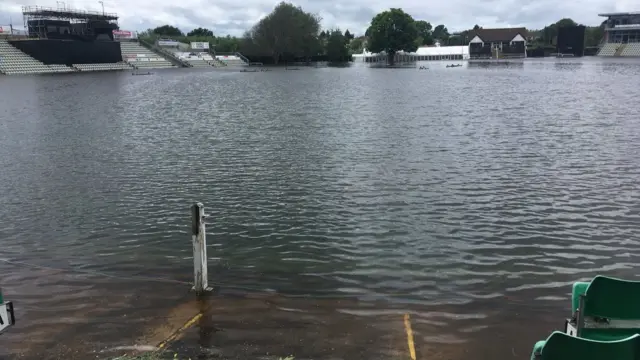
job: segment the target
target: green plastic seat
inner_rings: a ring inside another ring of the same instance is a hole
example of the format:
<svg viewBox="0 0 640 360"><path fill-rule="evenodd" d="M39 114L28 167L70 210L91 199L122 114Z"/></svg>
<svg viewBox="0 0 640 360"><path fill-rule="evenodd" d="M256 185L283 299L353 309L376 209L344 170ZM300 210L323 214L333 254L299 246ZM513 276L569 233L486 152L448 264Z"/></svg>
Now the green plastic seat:
<svg viewBox="0 0 640 360"><path fill-rule="evenodd" d="M531 356L531 360L635 360L640 359L640 335L637 334L623 339L612 341L600 341L574 337L559 331L555 331L546 340L536 343L534 350Z"/></svg>
<svg viewBox="0 0 640 360"><path fill-rule="evenodd" d="M607 341L625 338L640 332L640 281L631 281L603 276L596 276L590 283L578 282L574 284L572 294L572 311L576 312L574 318L567 321L567 332L572 333L571 328L577 336L589 339Z"/></svg>

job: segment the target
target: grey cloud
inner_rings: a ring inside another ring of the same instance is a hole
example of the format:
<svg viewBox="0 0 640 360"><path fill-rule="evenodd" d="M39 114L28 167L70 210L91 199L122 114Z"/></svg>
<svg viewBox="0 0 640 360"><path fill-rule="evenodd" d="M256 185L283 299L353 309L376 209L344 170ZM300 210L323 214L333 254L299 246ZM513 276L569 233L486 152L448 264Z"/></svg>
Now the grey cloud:
<svg viewBox="0 0 640 360"><path fill-rule="evenodd" d="M523 26L530 28L540 28L568 16L578 22L594 26L604 20L596 15L600 12L640 10L636 0L584 0L573 2L566 2L554 0L448 0L441 2L425 2L421 0L397 0L393 2L378 0L352 0L348 2L333 0L296 0L295 3L307 11L319 14L323 19L323 27L347 29L356 34L363 34L371 19L377 12L392 7L402 8L415 18L430 21L433 25L444 24L452 31L466 30L476 24L486 27ZM270 12L278 0L250 0L236 1L222 0L212 3L207 0L135 0L109 0L109 8L121 15L121 28L132 30L142 30L165 24L177 26L185 32L197 27L206 27L212 29L216 35L240 35L257 21L260 15ZM9 23L10 17L15 25L23 25L19 5L36 3L36 0L24 0L19 3L15 0L0 0L0 25ZM67 4L90 7L95 11L99 5L81 1L67 0ZM56 7L55 0L40 0L39 5Z"/></svg>

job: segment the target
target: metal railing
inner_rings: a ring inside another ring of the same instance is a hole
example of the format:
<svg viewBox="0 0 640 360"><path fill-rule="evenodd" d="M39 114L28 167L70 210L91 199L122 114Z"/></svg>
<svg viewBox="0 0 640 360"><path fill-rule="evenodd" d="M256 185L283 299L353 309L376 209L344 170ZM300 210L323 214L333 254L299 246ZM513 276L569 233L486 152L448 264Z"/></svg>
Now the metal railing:
<svg viewBox="0 0 640 360"><path fill-rule="evenodd" d="M251 63L250 60L239 52L236 52L233 54L237 56L248 65Z"/></svg>
<svg viewBox="0 0 640 360"><path fill-rule="evenodd" d="M90 11L70 8L66 7L62 8L58 8L35 6L22 6L22 13L25 15L45 16L50 15L59 15L65 17L72 17L74 16L83 18L84 17L104 17L109 18L116 21L118 17L116 13L109 13L97 11Z"/></svg>
<svg viewBox="0 0 640 360"><path fill-rule="evenodd" d="M185 61L181 59L171 52L160 47L154 44L152 44L145 40L139 38L138 41L144 46L148 48L153 51L157 52L164 55L168 58L172 60L172 62L176 63L183 66L184 67L192 67L192 65Z"/></svg>

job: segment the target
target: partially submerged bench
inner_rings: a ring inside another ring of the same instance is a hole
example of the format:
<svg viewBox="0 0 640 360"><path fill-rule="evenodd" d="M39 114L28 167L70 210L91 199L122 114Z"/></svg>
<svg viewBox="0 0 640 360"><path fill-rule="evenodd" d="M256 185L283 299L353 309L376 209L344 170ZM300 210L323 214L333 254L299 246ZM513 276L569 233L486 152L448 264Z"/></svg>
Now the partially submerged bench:
<svg viewBox="0 0 640 360"><path fill-rule="evenodd" d="M635 360L640 359L640 335L636 334L626 338L613 341L599 341L575 337L559 331L555 331L545 340L535 344L533 352L531 356L531 360L595 360L612 359L619 360Z"/></svg>
<svg viewBox="0 0 640 360"><path fill-rule="evenodd" d="M572 305L573 317L565 322L565 332L570 335L582 338L597 340L616 340L628 337L635 334L640 333L640 281L631 281L603 276L597 276L590 282L578 282L574 284L572 294Z"/></svg>
<svg viewBox="0 0 640 360"><path fill-rule="evenodd" d="M4 302L2 291L0 288L0 333L7 329L15 324L15 318L13 306L12 302Z"/></svg>

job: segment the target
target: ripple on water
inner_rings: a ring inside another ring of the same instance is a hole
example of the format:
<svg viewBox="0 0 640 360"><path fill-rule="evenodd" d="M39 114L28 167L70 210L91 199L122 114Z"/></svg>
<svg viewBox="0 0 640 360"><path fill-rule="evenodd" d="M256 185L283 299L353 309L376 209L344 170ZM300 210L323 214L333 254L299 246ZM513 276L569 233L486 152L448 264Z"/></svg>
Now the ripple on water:
<svg viewBox="0 0 640 360"><path fill-rule="evenodd" d="M451 344L495 326L513 313L559 312L566 307L570 282L600 273L634 277L638 267L640 218L639 160L635 144L640 140L636 103L639 96L637 62L606 63L585 59L566 62L531 61L519 66L498 69L469 66L455 73L434 67L429 77L416 77L414 72L378 71L361 67L346 70L320 69L296 72L273 72L257 78L228 73L174 72L144 80L117 76L31 79L37 86L11 79L15 91L0 99L0 105L8 114L0 135L0 179L2 259L62 269L31 268L0 262L0 279L8 296L16 298L27 321L20 332L34 334L43 326L73 324L90 315L109 280L86 274L68 275L70 271L95 271L115 276L160 276L176 280L191 279L190 203L201 200L206 205L212 276L223 289L267 290L301 296L335 296L362 300L355 308L340 310L361 316L401 315L410 309L421 339ZM125 301L114 301L113 306L127 306Z"/></svg>

